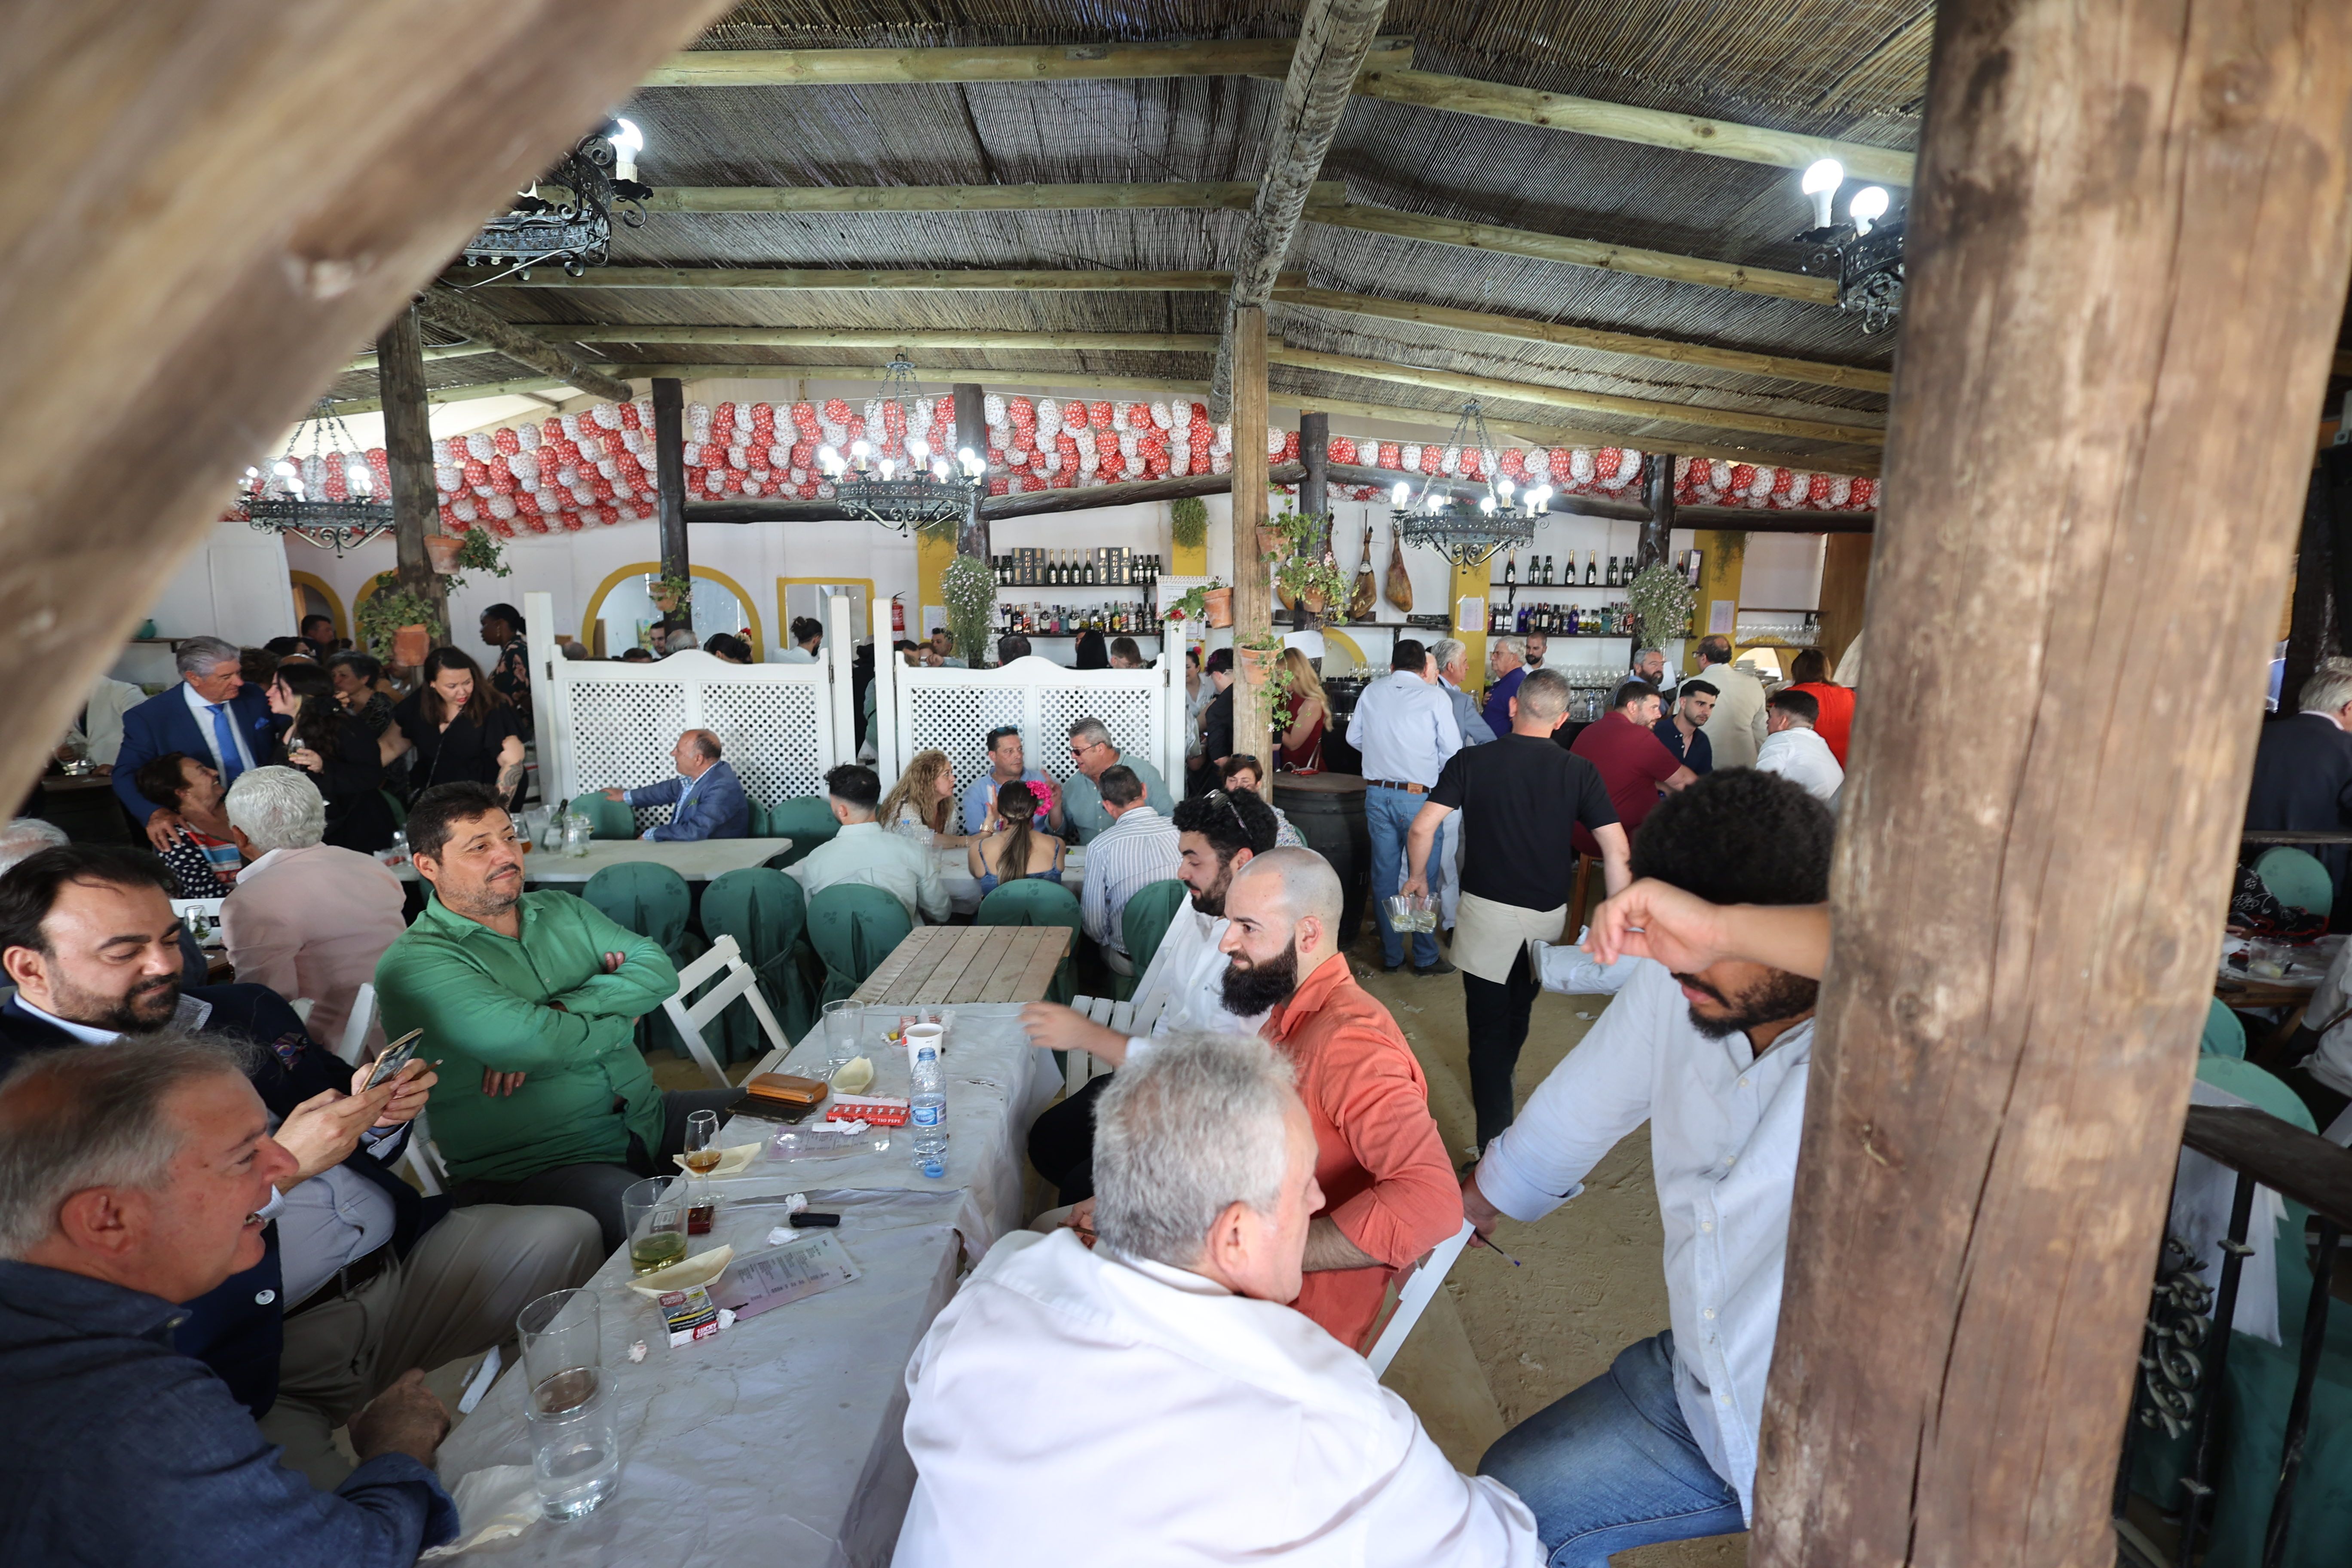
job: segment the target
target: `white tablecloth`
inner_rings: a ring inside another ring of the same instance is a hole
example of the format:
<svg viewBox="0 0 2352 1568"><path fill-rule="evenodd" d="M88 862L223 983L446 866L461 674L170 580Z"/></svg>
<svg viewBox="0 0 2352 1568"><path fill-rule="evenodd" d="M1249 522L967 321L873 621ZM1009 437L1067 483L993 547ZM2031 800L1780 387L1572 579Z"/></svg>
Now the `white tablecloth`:
<svg viewBox="0 0 2352 1568"><path fill-rule="evenodd" d="M954 913L968 916L976 911L982 898L979 879L971 873L965 847L933 850ZM1075 896L1082 898L1085 875L1085 849L1075 846L1067 851L1061 884Z"/></svg>
<svg viewBox="0 0 2352 1568"><path fill-rule="evenodd" d="M976 1256L1022 1217L1022 1142L1040 1081L1036 1053L1019 1035L1016 1005L959 1006L948 1045L950 1176L944 1184L916 1173L903 1129L888 1152L757 1163L742 1176L719 1184L723 1204L711 1236L694 1244L757 1251L784 1210L740 1200L807 1191L813 1206L843 1214L838 1237L863 1276L848 1285L761 1315L693 1346L669 1348L652 1304L626 1289L627 1258L618 1254L599 1272L605 1372L619 1401L623 1464L616 1493L591 1516L564 1524L538 1522L517 1537L477 1546L465 1560L640 1568L834 1568L887 1564L914 1479L902 1443L905 1362L956 1288L962 1255ZM438 1469L447 1483L485 1466L529 1464L521 1375L509 1370L441 1451ZM904 1093L904 1053L876 1042L877 1093ZM767 1140L778 1124L739 1117L721 1134L725 1144ZM814 1034L787 1058L794 1068L825 1060L821 1040ZM632 1365L626 1349L642 1339L647 1359Z"/></svg>
<svg viewBox="0 0 2352 1568"><path fill-rule="evenodd" d="M756 867L793 847L789 837L744 838L670 842L613 839L593 841L583 858L535 848L525 858L525 878L530 884L537 886L583 884L600 868L626 862L652 862L667 866L689 883L705 883L730 870ZM404 880L417 880L414 866L404 861L395 871Z"/></svg>

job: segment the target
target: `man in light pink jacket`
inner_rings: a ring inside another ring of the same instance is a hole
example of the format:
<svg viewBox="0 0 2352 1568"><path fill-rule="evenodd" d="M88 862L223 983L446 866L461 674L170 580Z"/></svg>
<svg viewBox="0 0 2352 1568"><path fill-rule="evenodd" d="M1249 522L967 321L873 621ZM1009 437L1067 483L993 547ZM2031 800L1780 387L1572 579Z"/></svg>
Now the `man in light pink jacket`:
<svg viewBox="0 0 2352 1568"><path fill-rule="evenodd" d="M331 1047L340 1040L360 984L372 981L377 961L405 929L404 885L391 869L371 856L323 843L325 803L307 773L289 767L262 767L239 775L225 802L232 830L249 862L223 909L223 936L238 981L266 985L287 999L311 998L308 1029L312 1038ZM370 1030L369 1050L382 1045L381 1029Z"/></svg>

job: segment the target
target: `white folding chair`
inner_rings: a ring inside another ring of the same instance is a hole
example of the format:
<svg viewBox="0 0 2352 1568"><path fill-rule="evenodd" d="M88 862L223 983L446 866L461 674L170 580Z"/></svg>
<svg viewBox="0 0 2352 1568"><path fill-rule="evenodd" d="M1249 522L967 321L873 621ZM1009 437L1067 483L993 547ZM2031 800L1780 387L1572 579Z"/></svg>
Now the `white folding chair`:
<svg viewBox="0 0 2352 1568"><path fill-rule="evenodd" d="M1458 1233L1436 1247L1416 1268L1401 1289L1396 1309L1367 1357L1376 1377L1383 1375L1474 1232L1475 1226L1466 1218Z"/></svg>
<svg viewBox="0 0 2352 1568"><path fill-rule="evenodd" d="M380 1003L373 983L362 983L355 993L352 1008L340 1038L331 1047L337 1057L348 1065L355 1068L367 1059L365 1049L367 1039L375 1026L380 1011Z"/></svg>
<svg viewBox="0 0 2352 1568"><path fill-rule="evenodd" d="M401 1162L414 1177L421 1191L427 1196L439 1196L444 1191L448 1168L430 1137L425 1111L420 1110L410 1125L408 1142Z"/></svg>
<svg viewBox="0 0 2352 1568"><path fill-rule="evenodd" d="M739 945L731 936L720 935L714 940L709 951L680 972L677 992L663 1003L663 1009L715 1089L733 1087L702 1037L701 1028L739 997L748 1001L774 1051L789 1051L791 1044L759 989L756 972L740 959ZM723 972L727 973L705 995L689 1005L684 999L698 987Z"/></svg>

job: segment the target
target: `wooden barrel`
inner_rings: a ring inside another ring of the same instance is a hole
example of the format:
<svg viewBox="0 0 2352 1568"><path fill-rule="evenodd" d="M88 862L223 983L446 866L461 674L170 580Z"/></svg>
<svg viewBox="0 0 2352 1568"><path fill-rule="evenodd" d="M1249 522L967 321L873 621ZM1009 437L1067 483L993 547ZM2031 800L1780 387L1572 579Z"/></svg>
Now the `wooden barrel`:
<svg viewBox="0 0 2352 1568"><path fill-rule="evenodd" d="M1276 773L1271 798L1309 846L1331 863L1341 879L1345 896L1338 940L1343 951L1356 942L1366 910L1371 854L1365 812L1365 780L1354 774L1323 773L1309 774Z"/></svg>

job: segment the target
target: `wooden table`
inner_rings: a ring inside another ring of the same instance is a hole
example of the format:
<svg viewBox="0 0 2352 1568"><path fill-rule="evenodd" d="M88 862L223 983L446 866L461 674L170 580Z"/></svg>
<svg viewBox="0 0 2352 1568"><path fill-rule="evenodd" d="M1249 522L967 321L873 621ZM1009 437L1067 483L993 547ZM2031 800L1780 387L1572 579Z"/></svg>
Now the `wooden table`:
<svg viewBox="0 0 2352 1568"><path fill-rule="evenodd" d="M584 857L572 857L536 848L524 858L526 882L537 886L583 884L600 869L623 863L649 862L667 866L690 884L705 883L728 871L759 866L791 848L793 841L787 837L744 838L671 842L614 839L594 841ZM404 863L396 869L403 880L416 880L414 866Z"/></svg>
<svg viewBox="0 0 2352 1568"><path fill-rule="evenodd" d="M929 926L913 931L856 992L855 1000L870 1005L1027 1002L1044 1000L1059 964L1068 952L1073 932L1061 926Z"/></svg>

